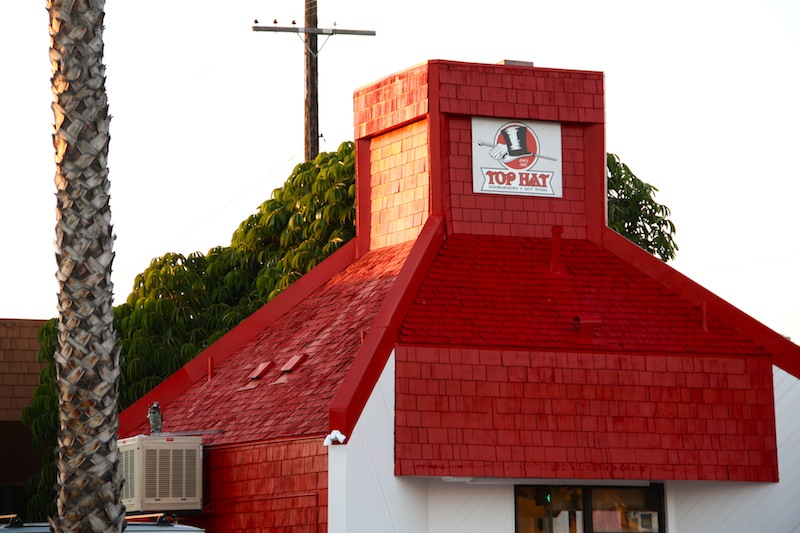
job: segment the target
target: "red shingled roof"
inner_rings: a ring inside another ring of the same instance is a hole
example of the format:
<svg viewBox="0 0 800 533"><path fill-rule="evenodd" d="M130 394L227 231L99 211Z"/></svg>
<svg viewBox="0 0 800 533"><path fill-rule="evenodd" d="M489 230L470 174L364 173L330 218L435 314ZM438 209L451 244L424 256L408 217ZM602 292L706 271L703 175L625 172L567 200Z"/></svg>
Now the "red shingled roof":
<svg viewBox="0 0 800 533"><path fill-rule="evenodd" d="M711 317L703 324L703 309L603 248L588 241L563 241L560 245L557 273L551 267L552 239L473 235L453 235L447 240L427 276L402 327L400 341L417 345L441 344L471 346L519 347L547 349L602 349L617 352L735 354L767 355L766 351L747 337Z"/></svg>
<svg viewBox="0 0 800 533"><path fill-rule="evenodd" d="M326 433L328 426L328 409L331 399L338 390L362 341L362 333L368 329L411 248L411 242L371 252L334 275L305 299L290 307L269 326L262 329L253 337L230 352L224 360L213 362L213 379L200 373L165 406L158 389L145 398L161 402L164 410L164 432L198 431L213 432L203 437L205 445L241 443L283 437ZM148 433L141 400L130 411L140 411L142 417L123 429L125 434ZM281 371L291 361L297 363L291 371ZM235 328L229 336L243 335L242 330ZM264 363L272 363L264 372ZM259 321L255 314L250 320Z"/></svg>

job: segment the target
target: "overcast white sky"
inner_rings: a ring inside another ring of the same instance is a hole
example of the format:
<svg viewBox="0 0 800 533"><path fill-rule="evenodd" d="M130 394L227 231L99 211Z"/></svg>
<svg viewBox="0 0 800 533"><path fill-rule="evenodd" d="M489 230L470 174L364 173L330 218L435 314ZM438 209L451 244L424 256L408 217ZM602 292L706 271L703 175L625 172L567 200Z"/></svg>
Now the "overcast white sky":
<svg viewBox="0 0 800 533"><path fill-rule="evenodd" d="M429 58L491 63L504 59L531 60L538 66L603 71L606 77L607 150L618 154L639 177L660 189L656 199L671 208L680 251L671 265L778 332L800 340L800 243L798 239L800 123L800 2L793 0L735 1L677 0L672 2L563 0L493 3L417 0L389 3L360 0L319 0L319 26L377 31L376 37L334 36L324 43L319 59L321 150L328 151L353 138L352 95L355 89ZM235 228L281 185L303 155L303 44L296 34L252 33L252 21L302 24L304 0L258 1L162 0L110 1L105 5L107 85L112 113L110 159L113 221L116 233L114 279L117 302L125 300L136 277L154 257L170 251L188 253L228 244ZM3 0L0 35L0 318L48 318L56 315L53 163L48 21L44 0Z"/></svg>

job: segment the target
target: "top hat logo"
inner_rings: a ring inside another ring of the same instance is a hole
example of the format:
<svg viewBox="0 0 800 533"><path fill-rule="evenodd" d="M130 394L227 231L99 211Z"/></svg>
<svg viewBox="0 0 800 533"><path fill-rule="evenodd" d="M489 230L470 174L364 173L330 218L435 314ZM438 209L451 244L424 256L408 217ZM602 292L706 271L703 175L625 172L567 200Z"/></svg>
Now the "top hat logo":
<svg viewBox="0 0 800 533"><path fill-rule="evenodd" d="M500 130L500 134L504 142L508 149L508 155L511 157L519 157L527 155L531 155L534 153L528 149L528 128L518 124L514 124L505 127Z"/></svg>
<svg viewBox="0 0 800 533"><path fill-rule="evenodd" d="M489 155L508 169L522 171L531 169L539 158L556 161L554 158L539 154L540 144L535 132L527 124L516 122L512 122L504 125L496 132L493 144L478 140L478 145L491 148Z"/></svg>

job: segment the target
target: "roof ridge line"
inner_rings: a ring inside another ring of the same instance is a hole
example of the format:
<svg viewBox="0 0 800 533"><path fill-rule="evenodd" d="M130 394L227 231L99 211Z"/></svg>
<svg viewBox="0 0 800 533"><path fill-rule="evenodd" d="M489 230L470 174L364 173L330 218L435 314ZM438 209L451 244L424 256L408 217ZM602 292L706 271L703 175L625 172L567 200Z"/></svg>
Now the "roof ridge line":
<svg viewBox="0 0 800 533"><path fill-rule="evenodd" d="M700 307L705 305L707 315L712 316L732 329L741 333L765 349L771 356L773 363L796 377L800 378L800 347L784 336L770 328L732 304L670 266L646 252L610 228L605 227L602 236L602 247L682 297Z"/></svg>
<svg viewBox="0 0 800 533"><path fill-rule="evenodd" d="M339 390L331 402L329 413L329 430L337 429L349 436L356 424L370 395L382 372L395 344L396 336L420 286L446 238L444 217L440 215L431 215L425 223L397 277L385 298L369 328L363 343L354 357L353 362Z"/></svg>

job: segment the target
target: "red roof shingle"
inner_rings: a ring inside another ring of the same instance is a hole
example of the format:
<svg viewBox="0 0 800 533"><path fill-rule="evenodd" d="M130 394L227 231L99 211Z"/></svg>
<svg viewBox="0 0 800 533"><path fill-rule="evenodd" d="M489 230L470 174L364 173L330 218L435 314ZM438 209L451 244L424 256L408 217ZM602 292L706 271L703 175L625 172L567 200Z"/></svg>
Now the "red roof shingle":
<svg viewBox="0 0 800 533"><path fill-rule="evenodd" d="M410 344L515 347L550 349L603 349L617 352L746 354L767 355L766 351L745 336L713 319L708 319L704 330L702 309L610 252L588 241L562 241L558 258L562 268L554 273L551 268L552 239L473 235L453 235L447 240L427 276L402 327L400 341Z"/></svg>
<svg viewBox="0 0 800 533"><path fill-rule="evenodd" d="M213 379L200 379L164 407L164 432L200 431L211 432L203 438L206 445L249 442L275 438L324 433L328 428L328 409L331 399L338 390L362 339L362 331L368 329L411 248L411 242L371 252L334 276L311 295L235 351L213 369ZM285 364L298 355L308 358L289 372L281 371ZM263 363L274 362L257 380L249 378ZM135 431L146 432L143 416Z"/></svg>

